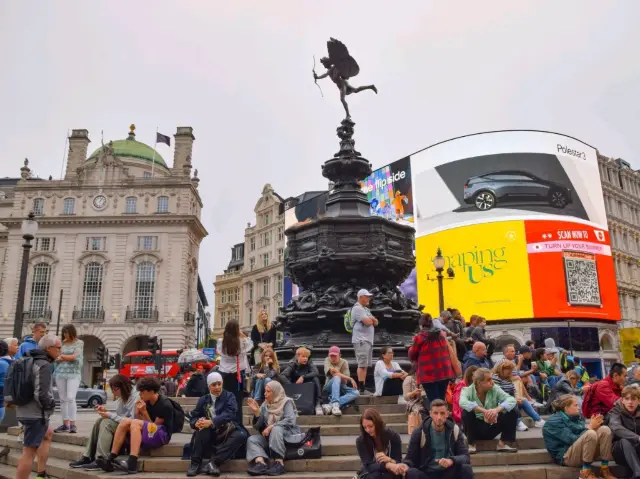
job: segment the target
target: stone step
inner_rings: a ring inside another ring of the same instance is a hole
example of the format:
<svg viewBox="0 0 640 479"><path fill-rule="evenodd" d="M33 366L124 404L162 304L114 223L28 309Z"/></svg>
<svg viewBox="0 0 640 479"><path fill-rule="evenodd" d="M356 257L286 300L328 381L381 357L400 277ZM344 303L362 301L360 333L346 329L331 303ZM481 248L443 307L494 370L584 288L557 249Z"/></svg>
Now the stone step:
<svg viewBox="0 0 640 479"><path fill-rule="evenodd" d="M474 466L474 479L574 479L579 473L579 469L563 467L552 464L536 465L527 465ZM75 469L69 469L67 462L57 458L49 458L47 466L47 473L54 479L107 479L115 476L111 474L83 471ZM288 473L281 477L288 479L326 479L328 471L306 472L291 470L290 467L293 462L305 462L303 461L288 461L284 463ZM3 463L0 467L0 478L12 479L16 477L15 468L20 457L19 453L13 452L1 460ZM134 476L139 479L173 479L184 478L184 472L176 472L164 471L156 472L144 471ZM237 472L229 472L222 476L226 479L247 479L246 462L243 462L244 470ZM352 479L356 472L340 470L338 471L330 471L330 477L338 479ZM612 472L619 477L624 477L624 471L616 465L612 465ZM518 456L518 454L503 454L512 457ZM594 468L597 474L597 464L594 464ZM263 479L269 476L258 476Z"/></svg>
<svg viewBox="0 0 640 479"><path fill-rule="evenodd" d="M406 406L398 404L382 404L373 406L380 414L402 414L406 413ZM358 406L358 411L353 407L349 407L343 411L343 415L353 415L360 416L364 411L368 407L362 406ZM251 415L252 413L248 406L243 406L243 415ZM186 410L190 410L187 407Z"/></svg>
<svg viewBox="0 0 640 479"><path fill-rule="evenodd" d="M364 395L359 397L355 399L355 404L362 406L370 405L393 404L398 405L398 396L382 396ZM196 405L199 399L200 398L174 398L177 402L185 407L192 407ZM247 400L246 397L243 401L243 406L247 406Z"/></svg>
<svg viewBox="0 0 640 479"><path fill-rule="evenodd" d="M327 416L299 416L297 419L297 424L301 426L305 425L318 426L325 426L330 427L334 425L345 424L354 424L359 425L360 418L360 414L345 414L341 416L335 416L331 415ZM394 414L384 414L384 421L390 423L407 423L407 415L404 413L396 413ZM253 420L253 415L244 415L244 425L247 426L251 425Z"/></svg>
<svg viewBox="0 0 640 479"><path fill-rule="evenodd" d="M330 424L322 423L321 428L321 435L326 436L357 435L360 433L360 427L359 423L351 424L334 423ZM391 427L393 430L401 432L407 430L407 422L402 423L388 423L387 426ZM186 422L181 433L187 434L191 434L194 432ZM302 432L306 432L311 427L316 427L321 424L314 426L300 424L300 428ZM260 433L251 426L245 426L251 435L258 434ZM315 417L322 418L322 416L307 416L311 418ZM329 419L328 417L324 419Z"/></svg>

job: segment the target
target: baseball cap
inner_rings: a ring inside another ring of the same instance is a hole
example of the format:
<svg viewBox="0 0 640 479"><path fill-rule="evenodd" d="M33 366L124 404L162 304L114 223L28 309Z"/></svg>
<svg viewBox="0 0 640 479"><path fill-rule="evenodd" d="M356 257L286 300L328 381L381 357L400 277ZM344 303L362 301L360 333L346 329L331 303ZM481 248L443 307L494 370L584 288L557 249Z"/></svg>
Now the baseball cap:
<svg viewBox="0 0 640 479"><path fill-rule="evenodd" d="M367 296L369 297L373 296L369 291L365 289L362 289L358 291L357 296L358 298L363 296Z"/></svg>
<svg viewBox="0 0 640 479"><path fill-rule="evenodd" d="M532 353L533 353L533 351L529 346L525 345L523 345L518 349L519 354Z"/></svg>
<svg viewBox="0 0 640 479"><path fill-rule="evenodd" d="M340 355L340 348L337 346L331 346L329 350L329 356L336 355Z"/></svg>

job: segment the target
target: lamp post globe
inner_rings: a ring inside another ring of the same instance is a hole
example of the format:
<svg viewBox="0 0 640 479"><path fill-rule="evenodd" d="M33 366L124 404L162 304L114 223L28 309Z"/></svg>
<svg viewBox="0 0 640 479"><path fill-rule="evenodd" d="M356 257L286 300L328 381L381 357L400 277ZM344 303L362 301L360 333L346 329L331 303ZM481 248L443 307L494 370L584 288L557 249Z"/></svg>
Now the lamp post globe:
<svg viewBox="0 0 640 479"><path fill-rule="evenodd" d="M442 250L438 247L436 256L435 256L433 261L436 271L441 272L444 270L445 263L445 259L442 254Z"/></svg>
<svg viewBox="0 0 640 479"><path fill-rule="evenodd" d="M35 237L38 230L38 225L33 212L30 212L27 218L22 221L21 230L22 236L25 241L23 245L22 265L21 266L15 317L13 336L19 339L22 338L23 323L24 317L24 306L28 268L30 250L32 246L31 242Z"/></svg>
<svg viewBox="0 0 640 479"><path fill-rule="evenodd" d="M441 248L438 247L436 255L433 261L437 273L438 293L438 297L439 311L444 311L444 303L443 280L443 272L445 265L445 259L442 254Z"/></svg>

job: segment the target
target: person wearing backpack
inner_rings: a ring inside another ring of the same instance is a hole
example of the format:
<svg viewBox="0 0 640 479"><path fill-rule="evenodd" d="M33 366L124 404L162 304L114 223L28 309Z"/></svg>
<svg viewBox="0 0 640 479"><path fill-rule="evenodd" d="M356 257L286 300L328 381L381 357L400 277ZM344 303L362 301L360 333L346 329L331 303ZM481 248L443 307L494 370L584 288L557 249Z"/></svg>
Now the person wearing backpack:
<svg viewBox="0 0 640 479"><path fill-rule="evenodd" d="M437 399L430 403L429 417L412 434L409 440L407 453L402 464L399 465L399 472L403 473L407 479L473 479L473 473L470 458L465 436L458 425L449 419L448 405L443 400Z"/></svg>
<svg viewBox="0 0 640 479"><path fill-rule="evenodd" d="M624 387L627 373L626 366L620 363L614 363L611 368L607 377L595 383L588 388L584 395L584 399L582 405L582 413L585 418L590 418L594 415L599 415L606 416L620 398L622 389Z"/></svg>
<svg viewBox="0 0 640 479"><path fill-rule="evenodd" d="M350 312L350 317L352 329L352 341L357 363L357 373L360 395L372 394L365 390L365 385L368 369L373 363L372 358L375 329L379 324L377 319L371 313L368 307L372 294L367 289L360 289L357 294L357 301L353 306Z"/></svg>
<svg viewBox="0 0 640 479"><path fill-rule="evenodd" d="M46 479L46 464L53 434L53 430L49 426L49 418L53 414L55 406L52 379L52 364L61 353L62 344L60 338L51 333L44 336L38 343L38 348L30 350L21 358L17 360L11 365L5 378L4 394L6 403L16 406L16 415L18 420L24 426L23 452L18 464L16 479L28 479L33 465L33 460L37 455L37 470L36 479Z"/></svg>
<svg viewBox="0 0 640 479"><path fill-rule="evenodd" d="M8 353L8 344L4 341L0 339L0 423L4 418L5 413L4 398L4 387L5 377L10 365L12 361L5 358Z"/></svg>
<svg viewBox="0 0 640 479"><path fill-rule="evenodd" d="M184 423L184 412L180 418L181 406L167 398L159 394L161 385L158 379L154 377L143 377L137 382L136 387L140 397L136 404L136 419L123 419L119 424L116 430L110 455L106 458L97 458L95 463L108 473L116 470L130 474L138 473L137 461L141 448L150 449L156 449L168 444L173 433L177 432L177 426L181 430ZM115 460L126 439L128 433L130 440L130 455L126 461L119 461ZM180 409L176 412L176 407Z"/></svg>

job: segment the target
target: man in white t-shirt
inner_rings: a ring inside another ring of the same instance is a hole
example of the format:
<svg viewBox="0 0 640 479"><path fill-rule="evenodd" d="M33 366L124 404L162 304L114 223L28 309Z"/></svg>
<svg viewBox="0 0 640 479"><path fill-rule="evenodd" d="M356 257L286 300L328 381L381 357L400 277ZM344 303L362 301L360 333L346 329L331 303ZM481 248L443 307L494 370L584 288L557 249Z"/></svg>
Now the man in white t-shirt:
<svg viewBox="0 0 640 479"><path fill-rule="evenodd" d="M367 369L372 366L372 352L374 340L374 328L378 326L378 320L371 313L368 307L372 294L367 289L360 289L357 294L357 301L352 308L351 313L353 324L352 341L354 348L357 364L357 373L359 390L361 394L370 394L365 389L365 384L367 373Z"/></svg>

